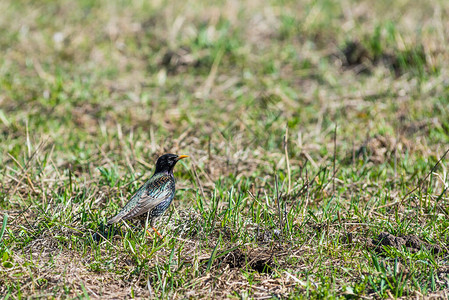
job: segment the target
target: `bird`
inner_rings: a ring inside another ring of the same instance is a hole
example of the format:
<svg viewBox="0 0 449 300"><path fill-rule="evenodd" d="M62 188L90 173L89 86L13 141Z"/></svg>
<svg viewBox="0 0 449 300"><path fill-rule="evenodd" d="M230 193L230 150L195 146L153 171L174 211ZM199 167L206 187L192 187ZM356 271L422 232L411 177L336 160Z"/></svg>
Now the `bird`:
<svg viewBox="0 0 449 300"><path fill-rule="evenodd" d="M161 156L157 160L155 170L151 178L142 185L134 194L122 209L112 218L108 220L107 224L110 225L115 224L121 221L138 217L147 214L150 221L150 225L157 235L162 238L160 234L154 226L154 220L165 212L173 200L175 195L175 179L172 171L179 160L189 157L186 155L179 155L167 153Z"/></svg>

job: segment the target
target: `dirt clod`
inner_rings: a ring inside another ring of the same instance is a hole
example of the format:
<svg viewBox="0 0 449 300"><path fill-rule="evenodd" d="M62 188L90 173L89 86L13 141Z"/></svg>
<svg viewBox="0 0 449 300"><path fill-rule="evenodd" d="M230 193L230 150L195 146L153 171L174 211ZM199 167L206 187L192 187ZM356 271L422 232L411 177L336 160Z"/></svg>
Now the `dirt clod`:
<svg viewBox="0 0 449 300"><path fill-rule="evenodd" d="M224 264L228 265L231 269L236 268L241 269L245 268L249 268L260 273L270 273L273 267L272 264L272 256L267 254L267 251L252 251L245 253L240 249L235 249L227 254L221 259L217 259L216 262L218 264Z"/></svg>
<svg viewBox="0 0 449 300"><path fill-rule="evenodd" d="M368 50L358 41L349 41L342 50L344 57L343 66L356 70L357 73L369 73L370 71L369 67L372 63L372 59L369 54Z"/></svg>
<svg viewBox="0 0 449 300"><path fill-rule="evenodd" d="M199 60L194 57L191 53L191 50L188 48L180 48L175 51L169 50L165 53L160 63L160 65L166 68L169 74L176 74L179 72L185 71L189 66L198 67L200 64Z"/></svg>
<svg viewBox="0 0 449 300"><path fill-rule="evenodd" d="M407 248L407 250L413 253L418 251L424 248L430 250L435 254L441 253L444 250L438 245L433 245L424 241L420 240L418 236L412 234L404 236L395 236L391 234L386 232L381 232L377 238L367 240L366 247L379 253L385 252L383 246L389 246L398 249L405 247Z"/></svg>

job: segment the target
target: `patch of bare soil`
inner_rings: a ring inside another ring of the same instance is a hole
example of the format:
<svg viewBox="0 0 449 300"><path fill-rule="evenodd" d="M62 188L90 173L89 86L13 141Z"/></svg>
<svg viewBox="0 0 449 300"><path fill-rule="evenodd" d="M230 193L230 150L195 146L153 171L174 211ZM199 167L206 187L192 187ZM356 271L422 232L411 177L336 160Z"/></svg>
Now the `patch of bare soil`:
<svg viewBox="0 0 449 300"><path fill-rule="evenodd" d="M347 43L345 47L342 51L345 59L343 62L343 66L353 69L358 73L370 73L370 67L372 63L372 59L369 54L368 50L358 41L352 41Z"/></svg>
<svg viewBox="0 0 449 300"><path fill-rule="evenodd" d="M260 250L253 250L245 253L240 249L235 249L227 254L217 261L217 263L224 264L228 265L231 269L235 268L239 269L246 268L250 268L260 273L271 273L273 266L273 253L270 254L270 251Z"/></svg>
<svg viewBox="0 0 449 300"><path fill-rule="evenodd" d="M274 248L272 249L261 247L260 248L248 249L237 248L232 250L228 249L217 253L215 260L213 262L213 268L219 269L240 270L253 270L261 274L271 274L273 269L278 266L278 264L287 253L281 249ZM211 256L203 256L201 260L205 268ZM277 263L275 264L274 258L277 258Z"/></svg>
<svg viewBox="0 0 449 300"><path fill-rule="evenodd" d="M393 247L399 250L403 247L406 247L408 251L414 253L422 249L426 249L431 250L434 254L438 254L443 253L443 249L438 245L433 245L429 243L423 241L417 236L412 234L404 236L395 236L391 234L386 232L381 232L378 237L373 239L369 238L366 242L366 246L368 249L373 250L378 253L383 253L385 250L383 246L388 246Z"/></svg>
<svg viewBox="0 0 449 300"><path fill-rule="evenodd" d="M361 42L355 40L347 42L345 46L341 51L343 55L342 62L342 66L358 73L370 74L373 68L379 65L383 65L393 71L396 76L400 76L406 72L408 68L421 68L427 64L425 51L422 45L417 45L411 50L402 51L394 50L383 51L382 53L374 53L366 48Z"/></svg>
<svg viewBox="0 0 449 300"><path fill-rule="evenodd" d="M409 140L404 137L396 138L386 135L375 135L368 138L358 147L353 155L348 155L345 162L348 162L355 158L359 159L361 158L370 162L374 164L380 164L389 161L395 154L399 154L412 151L414 146Z"/></svg>
<svg viewBox="0 0 449 300"><path fill-rule="evenodd" d="M187 70L188 67L192 67L196 68L201 65L201 61L191 53L191 50L187 47L182 47L174 51L172 50L167 50L163 56L159 66L166 67L168 74L173 75Z"/></svg>
<svg viewBox="0 0 449 300"><path fill-rule="evenodd" d="M363 145L359 147L358 151L356 153L356 157L361 157L359 156L367 157L371 162L376 163L382 163L389 159L393 152L396 147L396 142L394 138L380 135L376 135L365 140Z"/></svg>

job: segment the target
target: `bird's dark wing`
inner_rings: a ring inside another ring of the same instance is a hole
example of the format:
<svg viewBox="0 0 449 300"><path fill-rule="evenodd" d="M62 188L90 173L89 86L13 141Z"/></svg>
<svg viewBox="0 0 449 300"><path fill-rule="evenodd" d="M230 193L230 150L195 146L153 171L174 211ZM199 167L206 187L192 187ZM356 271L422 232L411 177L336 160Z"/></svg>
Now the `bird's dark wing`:
<svg viewBox="0 0 449 300"><path fill-rule="evenodd" d="M115 217L108 221L108 224L116 223L122 220L130 219L146 213L151 210L159 204L165 201L170 201L174 197L175 185L174 179L172 176L164 174L156 174L145 183L131 198L125 206Z"/></svg>

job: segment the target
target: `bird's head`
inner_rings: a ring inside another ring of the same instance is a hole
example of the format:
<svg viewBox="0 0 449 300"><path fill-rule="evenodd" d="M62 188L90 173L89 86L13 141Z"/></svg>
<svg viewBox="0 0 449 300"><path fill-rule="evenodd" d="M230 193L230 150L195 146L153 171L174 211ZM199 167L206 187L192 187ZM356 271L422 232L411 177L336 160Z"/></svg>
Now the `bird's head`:
<svg viewBox="0 0 449 300"><path fill-rule="evenodd" d="M173 154L165 154L161 156L157 160L156 164L156 168L155 173L165 172L170 173L172 173L174 167L179 160L188 157L187 155L178 155L180 156Z"/></svg>

